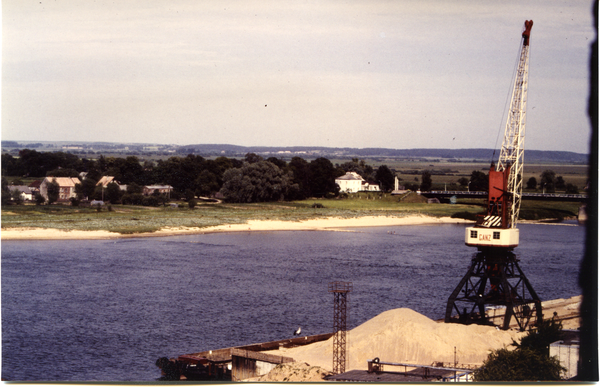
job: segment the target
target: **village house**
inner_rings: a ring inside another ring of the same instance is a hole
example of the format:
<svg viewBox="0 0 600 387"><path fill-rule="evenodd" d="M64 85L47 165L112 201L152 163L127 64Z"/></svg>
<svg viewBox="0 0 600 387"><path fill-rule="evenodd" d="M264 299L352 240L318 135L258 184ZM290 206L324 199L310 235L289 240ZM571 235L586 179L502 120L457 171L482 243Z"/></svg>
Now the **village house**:
<svg viewBox="0 0 600 387"><path fill-rule="evenodd" d="M109 185L107 184L114 183L119 184L119 182L115 180L116 179L112 176L102 176L100 180L97 182L96 186L101 186L104 188L105 188Z"/></svg>
<svg viewBox="0 0 600 387"><path fill-rule="evenodd" d="M29 187L33 195L35 195L35 193L39 193L40 191L40 186L42 182L41 180L36 180L31 183L30 183L28 187Z"/></svg>
<svg viewBox="0 0 600 387"><path fill-rule="evenodd" d="M49 176L44 179L40 185L40 193L47 201L48 197L48 186L52 181L56 181L59 186L59 201L66 201L71 198L76 197L75 188L75 184L80 184L80 180L75 177L53 177Z"/></svg>
<svg viewBox="0 0 600 387"><path fill-rule="evenodd" d="M340 192L354 193L362 191L367 191L376 192L380 191L379 184L372 182L368 182L363 179L358 173L354 172L348 172L342 176L335 179L335 183L340 187Z"/></svg>
<svg viewBox="0 0 600 387"><path fill-rule="evenodd" d="M11 193L11 195L14 190L18 190L20 193L21 200L25 201L25 200L29 201L33 200L33 193L30 187L25 185L9 185L8 188Z"/></svg>
<svg viewBox="0 0 600 387"><path fill-rule="evenodd" d="M160 194L165 194L169 197L170 197L170 193L173 189L173 187L169 185L151 185L147 186L143 186L143 195L148 196L148 195L152 195L156 191Z"/></svg>

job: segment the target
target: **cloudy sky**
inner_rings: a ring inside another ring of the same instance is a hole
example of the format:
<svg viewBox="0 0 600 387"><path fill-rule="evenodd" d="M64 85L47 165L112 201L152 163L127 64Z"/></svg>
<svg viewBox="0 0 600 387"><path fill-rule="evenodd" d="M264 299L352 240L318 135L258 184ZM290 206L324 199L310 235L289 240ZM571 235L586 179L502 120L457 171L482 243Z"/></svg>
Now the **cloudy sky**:
<svg viewBox="0 0 600 387"><path fill-rule="evenodd" d="M531 43L526 149L588 152L589 126L587 115L589 47L594 38L591 1L571 0L440 1L428 0L244 1L148 0L2 0L2 139L21 141L94 141L180 144L217 143L251 146L301 146L415 148L499 148L507 109L524 21L534 20Z"/></svg>

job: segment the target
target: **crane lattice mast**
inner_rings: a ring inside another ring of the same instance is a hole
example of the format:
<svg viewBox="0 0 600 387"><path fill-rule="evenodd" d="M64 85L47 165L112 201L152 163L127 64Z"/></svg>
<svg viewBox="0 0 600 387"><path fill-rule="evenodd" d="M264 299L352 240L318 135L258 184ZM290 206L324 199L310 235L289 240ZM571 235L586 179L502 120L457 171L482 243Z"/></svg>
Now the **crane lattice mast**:
<svg viewBox="0 0 600 387"><path fill-rule="evenodd" d="M510 170L507 183L508 204L510 205L509 212L509 227L515 228L518 218L521 202L522 191L525 129L529 63L529 39L533 21L525 21L520 53L520 59L518 64L517 73L511 99L511 103L507 119L503 142L496 170L500 172Z"/></svg>

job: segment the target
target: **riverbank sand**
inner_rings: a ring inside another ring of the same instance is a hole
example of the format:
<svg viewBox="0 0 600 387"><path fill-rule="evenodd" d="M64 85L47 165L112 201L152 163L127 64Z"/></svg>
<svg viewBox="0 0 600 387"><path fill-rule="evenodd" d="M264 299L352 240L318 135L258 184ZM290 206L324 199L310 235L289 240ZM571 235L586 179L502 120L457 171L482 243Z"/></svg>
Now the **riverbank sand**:
<svg viewBox="0 0 600 387"><path fill-rule="evenodd" d="M438 218L434 217L417 215L410 215L402 217L382 216L372 216L352 218L337 218L333 217L300 221L256 220L251 220L246 223L240 224L223 225L201 228L164 228L155 232L131 234L121 234L102 230L94 231L72 230L37 228L2 228L0 234L1 240L29 240L98 239L153 237L200 234L222 232L274 231L342 231L354 228L380 226L378 227L391 226L433 224L456 223L468 223L466 220L447 217Z"/></svg>

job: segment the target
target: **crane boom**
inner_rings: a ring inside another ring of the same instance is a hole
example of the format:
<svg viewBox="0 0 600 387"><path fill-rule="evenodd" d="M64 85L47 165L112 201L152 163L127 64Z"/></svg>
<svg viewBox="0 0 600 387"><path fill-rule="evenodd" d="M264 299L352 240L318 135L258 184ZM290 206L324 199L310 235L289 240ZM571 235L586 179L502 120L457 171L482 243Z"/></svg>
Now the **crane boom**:
<svg viewBox="0 0 600 387"><path fill-rule="evenodd" d="M519 242L519 233L516 226L521 204L522 191L524 146L529 60L529 45L531 29L534 21L525 21L522 33L520 56L510 103L503 141L497 165L492 164L489 174L489 181L487 215L478 221L475 227L466 228L465 243L470 246L483 246L516 247Z"/></svg>
<svg viewBox="0 0 600 387"><path fill-rule="evenodd" d="M516 77L511 99L511 105L508 114L503 142L496 170L500 172L508 169L510 170L507 183L507 189L509 209L509 227L515 229L520 209L522 192L524 143L525 131L528 79L529 59L529 39L533 21L525 21L519 60Z"/></svg>

